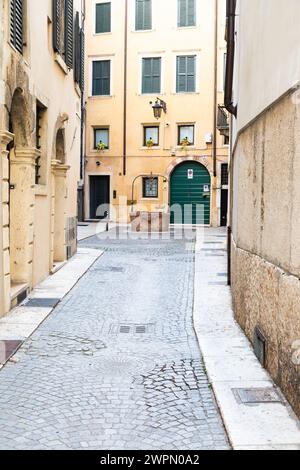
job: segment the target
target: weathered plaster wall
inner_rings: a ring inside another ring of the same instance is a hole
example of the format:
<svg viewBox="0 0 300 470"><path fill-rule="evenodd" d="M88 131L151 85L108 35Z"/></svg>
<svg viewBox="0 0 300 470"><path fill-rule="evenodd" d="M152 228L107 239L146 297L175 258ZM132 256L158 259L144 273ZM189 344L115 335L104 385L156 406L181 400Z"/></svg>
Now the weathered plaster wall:
<svg viewBox="0 0 300 470"><path fill-rule="evenodd" d="M300 367L292 359L296 342L300 340L300 187L300 112L294 92L283 99L257 120L240 135L232 160L234 185L233 192L233 210L232 285L235 314L239 322L253 342L255 327L260 327L267 339L266 366L276 381L283 389L296 411L300 414Z"/></svg>

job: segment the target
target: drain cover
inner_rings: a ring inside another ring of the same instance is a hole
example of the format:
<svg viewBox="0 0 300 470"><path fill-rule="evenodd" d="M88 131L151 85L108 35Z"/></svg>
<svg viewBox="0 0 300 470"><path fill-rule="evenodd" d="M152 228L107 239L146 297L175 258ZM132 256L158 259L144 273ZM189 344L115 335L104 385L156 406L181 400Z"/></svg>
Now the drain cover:
<svg viewBox="0 0 300 470"><path fill-rule="evenodd" d="M27 307L32 307L39 308L37 307L46 308L53 308L57 306L57 305L60 301L60 299L56 298L32 298L34 299L29 299L22 304L22 306Z"/></svg>
<svg viewBox="0 0 300 470"><path fill-rule="evenodd" d="M5 364L21 345L23 342L19 340L0 340L0 364Z"/></svg>
<svg viewBox="0 0 300 470"><path fill-rule="evenodd" d="M109 333L112 334L127 334L136 335L149 333L153 332L154 324L113 324L110 326Z"/></svg>
<svg viewBox="0 0 300 470"><path fill-rule="evenodd" d="M281 397L275 388L271 387L272 388L262 388L240 389L233 389L233 392L236 398L240 403L247 404L275 403L282 403L283 401Z"/></svg>

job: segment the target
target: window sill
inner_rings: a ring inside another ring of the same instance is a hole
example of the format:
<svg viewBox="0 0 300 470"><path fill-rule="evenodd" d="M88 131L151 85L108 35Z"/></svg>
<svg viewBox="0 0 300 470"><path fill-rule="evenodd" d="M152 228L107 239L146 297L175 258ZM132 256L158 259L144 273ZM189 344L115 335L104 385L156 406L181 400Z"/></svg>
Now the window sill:
<svg viewBox="0 0 300 470"><path fill-rule="evenodd" d="M63 59L59 53L55 53L55 61L61 69L65 74L66 76L68 73L68 68Z"/></svg>
<svg viewBox="0 0 300 470"><path fill-rule="evenodd" d="M99 99L109 99L115 97L115 95L90 95L89 98L94 100Z"/></svg>
<svg viewBox="0 0 300 470"><path fill-rule="evenodd" d="M96 33L98 32L93 33L93 36L98 37L96 36L100 36L107 35L105 36L112 35L112 32L110 31L107 32L102 32Z"/></svg>
<svg viewBox="0 0 300 470"><path fill-rule="evenodd" d="M177 26L177 30L194 30L198 28L200 26L194 25L192 26Z"/></svg>
<svg viewBox="0 0 300 470"><path fill-rule="evenodd" d="M159 197L142 197L141 200L144 201L142 200L147 201L154 201L159 202Z"/></svg>
<svg viewBox="0 0 300 470"><path fill-rule="evenodd" d="M151 33L156 31L155 29L152 29L148 30L132 30L131 33Z"/></svg>
<svg viewBox="0 0 300 470"><path fill-rule="evenodd" d="M198 91L194 91L196 92L174 92L170 94L173 95L178 95L176 96L185 95L200 95L200 92Z"/></svg>
<svg viewBox="0 0 300 470"><path fill-rule="evenodd" d="M140 151L143 151L148 150L146 151L155 150L161 150L161 147L160 146L156 146L150 147L144 146L140 148Z"/></svg>
<svg viewBox="0 0 300 470"><path fill-rule="evenodd" d="M41 196L45 197L49 195L48 194L47 186L43 184L39 184L35 185L35 195L37 196Z"/></svg>

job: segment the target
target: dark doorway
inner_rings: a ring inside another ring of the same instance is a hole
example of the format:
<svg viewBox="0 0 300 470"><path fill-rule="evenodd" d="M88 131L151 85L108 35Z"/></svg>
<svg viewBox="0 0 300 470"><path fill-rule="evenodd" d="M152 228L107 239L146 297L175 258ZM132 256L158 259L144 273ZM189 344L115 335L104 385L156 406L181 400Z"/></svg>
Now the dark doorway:
<svg viewBox="0 0 300 470"><path fill-rule="evenodd" d="M110 192L110 176L90 176L89 182L90 184L90 219L103 219L109 216Z"/></svg>
<svg viewBox="0 0 300 470"><path fill-rule="evenodd" d="M221 225L222 227L226 227L227 226L227 222L228 204L228 190L226 189L222 189L221 192Z"/></svg>

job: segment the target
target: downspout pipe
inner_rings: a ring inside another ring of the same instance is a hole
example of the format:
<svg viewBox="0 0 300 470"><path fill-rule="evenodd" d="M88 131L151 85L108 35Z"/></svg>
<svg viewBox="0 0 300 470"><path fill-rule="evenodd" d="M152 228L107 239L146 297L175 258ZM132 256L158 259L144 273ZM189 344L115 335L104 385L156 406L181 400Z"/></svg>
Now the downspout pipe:
<svg viewBox="0 0 300 470"><path fill-rule="evenodd" d="M127 72L128 66L127 62L128 60L127 56L128 44L128 0L125 0L125 23L124 28L125 26L124 39L124 98L123 121L123 175L125 176L127 172Z"/></svg>
<svg viewBox="0 0 300 470"><path fill-rule="evenodd" d="M213 118L213 172L215 178L217 175L217 101L218 97L217 92L218 67L218 10L218 0L215 0L215 22L214 29L215 27L214 36L214 100L213 107L214 105Z"/></svg>
<svg viewBox="0 0 300 470"><path fill-rule="evenodd" d="M226 67L225 88L225 92L224 103L225 107L229 113L237 117L237 106L233 102L233 78L234 70L235 48L235 28L236 6L236 0L227 0L226 9L226 32L227 52Z"/></svg>

